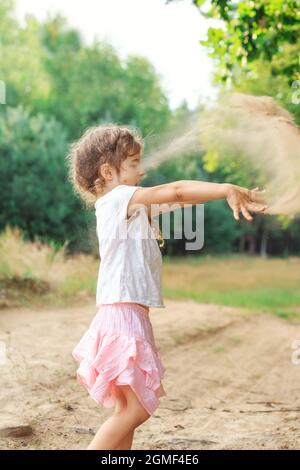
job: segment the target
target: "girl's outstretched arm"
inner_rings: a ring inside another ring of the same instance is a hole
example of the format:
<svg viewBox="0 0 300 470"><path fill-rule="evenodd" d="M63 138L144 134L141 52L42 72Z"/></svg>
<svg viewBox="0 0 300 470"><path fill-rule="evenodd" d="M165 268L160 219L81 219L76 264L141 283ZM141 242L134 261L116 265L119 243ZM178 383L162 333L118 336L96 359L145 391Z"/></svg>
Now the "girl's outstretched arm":
<svg viewBox="0 0 300 470"><path fill-rule="evenodd" d="M251 190L240 186L228 183L217 183L192 180L181 180L151 187L140 188L136 190L129 202L128 207L128 212L140 205L145 206L151 211L151 206L167 203L184 205L185 203L190 204L197 204L206 202L210 200L226 199L233 212L235 219L238 220L240 211L248 221L252 221L253 219L249 212L263 212L267 208L264 197L264 191L260 191L257 187Z"/></svg>

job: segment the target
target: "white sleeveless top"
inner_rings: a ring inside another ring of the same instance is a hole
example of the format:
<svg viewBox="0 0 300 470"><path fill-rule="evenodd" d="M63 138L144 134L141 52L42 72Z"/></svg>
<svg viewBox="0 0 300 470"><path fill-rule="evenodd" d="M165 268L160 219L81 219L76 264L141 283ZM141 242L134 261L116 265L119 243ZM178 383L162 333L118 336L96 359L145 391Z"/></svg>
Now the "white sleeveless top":
<svg viewBox="0 0 300 470"><path fill-rule="evenodd" d="M96 232L98 237L100 261L98 276L96 299L96 306L117 302L135 302L151 307L165 307L161 292L162 256L153 229L150 225L146 209L141 207L136 209L130 218L126 221L128 203L134 193L140 186L133 186L120 184L95 201L95 212L97 221ZM152 224L158 227L157 222L152 218Z"/></svg>

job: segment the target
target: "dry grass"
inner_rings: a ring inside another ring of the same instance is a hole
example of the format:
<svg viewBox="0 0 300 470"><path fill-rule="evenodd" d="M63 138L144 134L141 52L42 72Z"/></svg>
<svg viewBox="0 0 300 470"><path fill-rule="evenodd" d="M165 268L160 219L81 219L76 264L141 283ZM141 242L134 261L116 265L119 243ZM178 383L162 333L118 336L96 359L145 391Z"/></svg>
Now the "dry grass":
<svg viewBox="0 0 300 470"><path fill-rule="evenodd" d="M218 257L208 256L195 257L190 259L175 260L165 259L164 266L164 276L163 283L165 295L172 298L181 299L193 299L202 303L213 303L258 309L270 311L282 317L300 316L300 258L295 257L283 258L265 258L249 256L230 255Z"/></svg>
<svg viewBox="0 0 300 470"><path fill-rule="evenodd" d="M282 317L300 316L300 258L295 257L285 258L266 258L234 255L217 257L201 255L183 258L172 258L164 257L163 280L163 292L165 297L175 299L192 299L201 303L212 303L244 307L270 311ZM69 304L94 300L100 259L82 253L75 256L67 256L65 247L50 246L37 241L33 242L25 241L19 230L7 227L0 236L0 307L32 304L43 305L68 305Z"/></svg>
<svg viewBox="0 0 300 470"><path fill-rule="evenodd" d="M167 259L164 262L164 276L166 287L182 290L183 289L196 290L199 292L205 292L212 289L221 292L225 292L232 289L255 289L266 286L280 289L288 286L292 288L300 287L300 258L295 257L291 257L283 259L277 258L269 258L265 259L257 256L231 256L218 257L208 256L199 257L189 260L185 259L174 261Z"/></svg>
<svg viewBox="0 0 300 470"><path fill-rule="evenodd" d="M61 247L50 246L38 241L34 242L26 241L18 228L7 227L0 235L0 306L9 306L18 304L22 305L39 301L40 294L44 293L41 300L55 305L59 305L86 296L94 295L94 289L99 263L93 256L82 254L71 256L66 256L66 244ZM31 292L26 288L30 279ZM36 289L37 286L43 286L43 289Z"/></svg>

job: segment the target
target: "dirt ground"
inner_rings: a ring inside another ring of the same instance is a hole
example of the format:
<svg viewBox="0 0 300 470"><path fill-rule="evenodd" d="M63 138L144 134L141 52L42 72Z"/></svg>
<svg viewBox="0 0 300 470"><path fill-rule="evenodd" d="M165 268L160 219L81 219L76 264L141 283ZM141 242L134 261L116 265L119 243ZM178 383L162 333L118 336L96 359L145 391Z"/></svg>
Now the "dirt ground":
<svg viewBox="0 0 300 470"><path fill-rule="evenodd" d="M300 366L292 362L292 342L300 338L300 324L271 316L220 306L165 300L167 308L149 310L156 340L166 372L163 383L168 395L160 399L160 405L153 416L136 430L132 449L300 449ZM96 312L94 304L88 306L57 310L6 309L0 311L0 341L6 345L6 359L0 363L1 408L0 427L30 425L34 433L25 437L0 437L0 449L85 449L95 432L112 411L99 406L76 380L75 375L78 366L71 355L71 351L86 329Z"/></svg>

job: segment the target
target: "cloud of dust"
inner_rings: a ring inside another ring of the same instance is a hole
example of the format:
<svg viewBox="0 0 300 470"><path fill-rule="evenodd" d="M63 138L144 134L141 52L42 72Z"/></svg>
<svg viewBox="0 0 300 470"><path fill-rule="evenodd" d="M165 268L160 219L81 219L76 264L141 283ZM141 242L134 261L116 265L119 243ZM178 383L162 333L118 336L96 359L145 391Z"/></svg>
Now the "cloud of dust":
<svg viewBox="0 0 300 470"><path fill-rule="evenodd" d="M184 118L177 127L170 133L156 135L147 139L151 147L151 153L146 155L143 165L144 169L146 170L158 167L162 163L166 161L175 159L176 157L180 157L191 152L198 151L200 150L199 132L199 114L191 111L188 115L187 113Z"/></svg>
<svg viewBox="0 0 300 470"><path fill-rule="evenodd" d="M162 162L190 152L214 150L224 159L233 151L235 155L240 153L241 157L249 159L253 168L265 183L262 189L266 189L266 201L269 207L265 213L271 214L294 215L300 212L300 128L296 126L292 115L277 104L273 98L268 96L255 96L239 93L228 93L222 96L214 107L205 111L191 114L185 121L184 125L171 136L165 137L146 159L145 169L156 167Z"/></svg>

